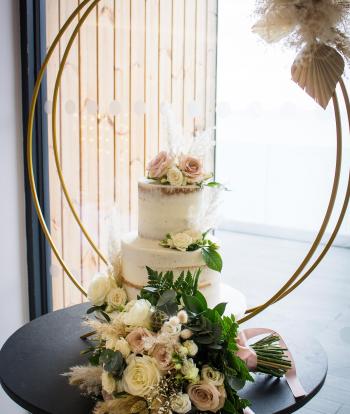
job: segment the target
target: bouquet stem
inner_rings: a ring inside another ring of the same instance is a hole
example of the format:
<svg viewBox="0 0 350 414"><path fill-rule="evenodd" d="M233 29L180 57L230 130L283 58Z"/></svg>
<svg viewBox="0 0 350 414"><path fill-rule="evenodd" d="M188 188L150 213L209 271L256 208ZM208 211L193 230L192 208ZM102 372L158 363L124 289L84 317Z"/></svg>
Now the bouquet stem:
<svg viewBox="0 0 350 414"><path fill-rule="evenodd" d="M272 334L260 340L251 346L256 353L257 357L257 371L263 373L277 377L281 377L285 375L287 371L291 368L291 362L285 353L287 350L286 348L282 348L279 344L280 337L276 335Z"/></svg>

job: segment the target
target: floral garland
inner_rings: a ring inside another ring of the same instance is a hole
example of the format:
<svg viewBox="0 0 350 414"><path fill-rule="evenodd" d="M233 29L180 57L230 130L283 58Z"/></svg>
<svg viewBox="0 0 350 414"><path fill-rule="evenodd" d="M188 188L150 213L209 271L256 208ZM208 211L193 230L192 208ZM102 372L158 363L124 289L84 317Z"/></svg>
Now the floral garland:
<svg viewBox="0 0 350 414"><path fill-rule="evenodd" d="M177 279L171 271L162 274L148 268L149 282L141 291L137 300L127 301L126 294L122 287L118 286L111 272L95 276L89 288L89 297L93 305L86 313L95 313L95 319L86 319L85 324L94 332L84 335L85 339L90 338L91 345L81 353L88 355L89 365L73 367L66 375L71 385L78 386L83 393L91 396L97 402L93 414L173 414L198 414L210 412L224 414L240 414L250 403L239 397L237 390L243 387L246 381L253 381L246 362L238 356L240 345L238 326L233 316L224 316L226 304L222 303L211 309L198 289L200 271L183 273ZM289 370L291 363L278 343L279 337L274 335L256 343L257 371L280 377Z"/></svg>
<svg viewBox="0 0 350 414"><path fill-rule="evenodd" d="M215 271L221 272L223 265L222 258L218 252L219 246L206 237L210 231L203 233L191 230L187 230L176 234L168 233L166 236L159 244L164 247L178 250L182 252L188 252L200 250L204 261L209 268Z"/></svg>

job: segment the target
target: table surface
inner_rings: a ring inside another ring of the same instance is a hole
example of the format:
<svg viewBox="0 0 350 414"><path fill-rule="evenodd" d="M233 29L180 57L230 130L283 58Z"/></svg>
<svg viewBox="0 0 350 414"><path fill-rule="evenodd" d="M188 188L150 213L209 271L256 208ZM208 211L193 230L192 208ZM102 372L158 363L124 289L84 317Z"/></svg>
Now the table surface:
<svg viewBox="0 0 350 414"><path fill-rule="evenodd" d="M91 412L94 403L88 398L81 396L77 388L69 386L66 378L61 375L72 366L86 363L86 358L80 355L80 351L86 347L86 343L80 339L80 335L86 332L86 327L81 326L81 322L88 305L84 304L54 312L39 318L26 325L13 334L4 345L0 353L0 379L3 387L10 397L22 407L35 414L87 414ZM252 408L256 414L285 414L294 412L308 402L321 388L325 380L327 372L327 356L318 342L314 340L308 340L300 336L296 342L284 337L295 359L299 377L307 393L305 397L295 400L289 388L284 379L276 379L260 374L256 375L256 382L248 385L240 392L241 396L248 399L252 402Z"/></svg>

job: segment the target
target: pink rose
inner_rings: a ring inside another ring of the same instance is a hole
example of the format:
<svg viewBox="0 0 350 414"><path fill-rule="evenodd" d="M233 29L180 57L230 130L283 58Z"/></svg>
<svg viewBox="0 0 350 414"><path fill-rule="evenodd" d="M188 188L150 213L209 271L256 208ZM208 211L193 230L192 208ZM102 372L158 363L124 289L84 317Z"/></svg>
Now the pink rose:
<svg viewBox="0 0 350 414"><path fill-rule="evenodd" d="M187 392L192 402L197 409L201 411L207 411L215 413L222 408L223 398L222 393L212 384L202 383L198 383L189 385Z"/></svg>
<svg viewBox="0 0 350 414"><path fill-rule="evenodd" d="M162 371L168 372L174 368L172 357L173 351L170 347L163 344L157 344L154 348L151 355L156 361L158 368Z"/></svg>
<svg viewBox="0 0 350 414"><path fill-rule="evenodd" d="M189 155L182 155L179 161L179 168L182 172L186 179L189 184L193 183L197 183L201 182L204 178L204 174L202 161L199 159Z"/></svg>
<svg viewBox="0 0 350 414"><path fill-rule="evenodd" d="M130 332L126 337L126 339L129 344L132 351L132 352L137 353L141 353L144 351L145 339L145 338L153 336L153 335L149 330L145 328L139 327Z"/></svg>
<svg viewBox="0 0 350 414"><path fill-rule="evenodd" d="M162 178L162 177L166 176L168 169L173 165L174 161L173 157L169 155L166 151L161 151L154 159L149 162L147 169L149 178L158 179Z"/></svg>

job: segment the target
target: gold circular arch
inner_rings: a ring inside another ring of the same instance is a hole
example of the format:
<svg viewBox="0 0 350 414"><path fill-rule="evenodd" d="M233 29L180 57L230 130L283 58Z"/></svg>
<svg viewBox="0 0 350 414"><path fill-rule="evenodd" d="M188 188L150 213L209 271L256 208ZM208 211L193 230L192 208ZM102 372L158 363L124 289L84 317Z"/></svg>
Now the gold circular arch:
<svg viewBox="0 0 350 414"><path fill-rule="evenodd" d="M60 164L58 153L56 131L57 99L62 75L67 58L74 41L83 23L100 0L84 0L72 13L58 33L49 49L38 75L34 90L29 114L27 140L28 172L30 185L34 203L42 229L55 255L70 279L83 295L87 295L86 291L80 284L69 269L59 252L52 238L45 221L38 199L33 171L32 152L32 133L37 99L44 73L51 57L61 38L74 19L88 3L92 2L78 22L68 42L62 59L60 63L54 90L52 125L54 151L56 167L65 197L77 223L90 244L102 260L108 265L108 262L98 248L83 225L75 209L67 188L65 182ZM333 102L336 124L337 142L335 174L329 203L321 226L307 254L290 279L267 301L261 305L247 310L247 315L238 322L245 322L264 310L272 304L284 298L303 282L319 264L327 253L335 238L343 221L349 203L350 191L350 176L343 205L338 220L329 240L320 254L306 273L297 280L313 256L323 237L333 212L338 190L340 178L342 155L342 132L340 111L336 91L333 96ZM344 83L341 78L339 82L344 98L350 125L350 104Z"/></svg>

